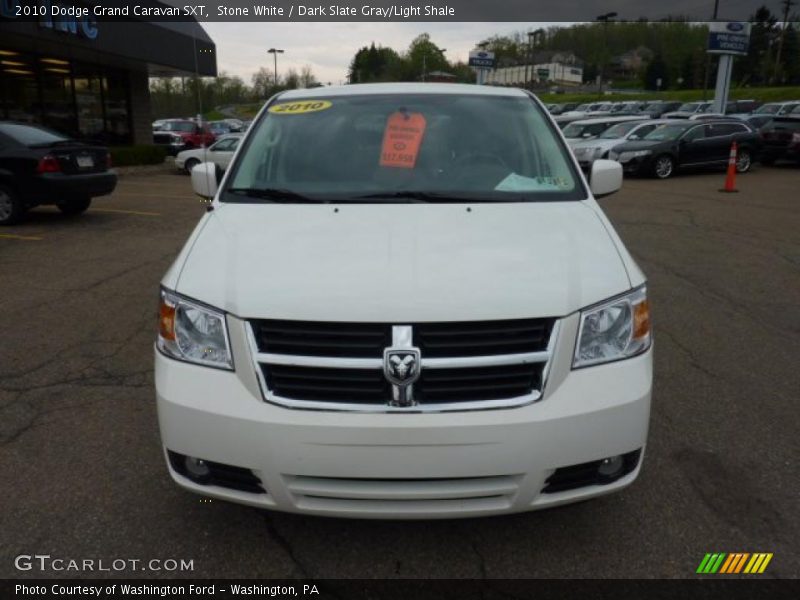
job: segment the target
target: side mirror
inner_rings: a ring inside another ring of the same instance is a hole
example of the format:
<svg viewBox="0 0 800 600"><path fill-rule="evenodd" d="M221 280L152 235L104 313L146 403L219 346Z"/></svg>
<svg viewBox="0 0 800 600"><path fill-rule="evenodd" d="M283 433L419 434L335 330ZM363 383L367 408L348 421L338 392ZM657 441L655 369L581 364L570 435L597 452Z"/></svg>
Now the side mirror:
<svg viewBox="0 0 800 600"><path fill-rule="evenodd" d="M598 198L612 194L622 188L623 172L621 164L615 161L599 159L592 163L590 178L590 189L595 198Z"/></svg>
<svg viewBox="0 0 800 600"><path fill-rule="evenodd" d="M208 199L213 199L216 194L218 186L217 171L217 167L215 163L211 162L205 162L195 166L192 170L191 175L191 179L193 191L199 196Z"/></svg>
<svg viewBox="0 0 800 600"><path fill-rule="evenodd" d="M584 132L581 137L584 138L588 138L592 137L592 134L587 132Z"/></svg>
<svg viewBox="0 0 800 600"><path fill-rule="evenodd" d="M637 134L631 134L628 139L633 141L641 139L639 138L641 137Z"/></svg>

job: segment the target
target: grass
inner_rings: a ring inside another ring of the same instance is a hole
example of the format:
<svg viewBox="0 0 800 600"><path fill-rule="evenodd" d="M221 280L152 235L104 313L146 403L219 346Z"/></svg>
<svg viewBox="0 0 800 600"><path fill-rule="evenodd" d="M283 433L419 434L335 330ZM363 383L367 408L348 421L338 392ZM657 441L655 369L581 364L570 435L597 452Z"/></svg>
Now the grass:
<svg viewBox="0 0 800 600"><path fill-rule="evenodd" d="M668 90L670 91L657 92L647 91L643 93L627 93L601 94L597 93L581 94L538 94L538 98L547 103L612 101L644 99L651 100L698 101L703 99L703 90ZM728 99L752 99L763 102L770 102L800 99L800 86L793 87L751 88L732 88ZM714 89L709 89L706 95L706 100L713 100Z"/></svg>

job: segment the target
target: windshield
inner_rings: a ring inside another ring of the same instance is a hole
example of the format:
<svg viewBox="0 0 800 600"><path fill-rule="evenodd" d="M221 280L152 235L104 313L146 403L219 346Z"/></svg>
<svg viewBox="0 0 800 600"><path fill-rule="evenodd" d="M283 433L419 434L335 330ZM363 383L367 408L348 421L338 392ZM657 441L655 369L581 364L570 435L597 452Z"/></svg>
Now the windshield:
<svg viewBox="0 0 800 600"><path fill-rule="evenodd" d="M670 124L666 124L658 127L648 134L642 139L647 140L658 141L675 140L687 129L687 126L678 124L674 125Z"/></svg>
<svg viewBox="0 0 800 600"><path fill-rule="evenodd" d="M777 114L782 106L778 104L765 104L757 109L753 114Z"/></svg>
<svg viewBox="0 0 800 600"><path fill-rule="evenodd" d="M625 122L619 123L611 127L600 135L600 139L617 139L622 138L640 124L635 121L630 122Z"/></svg>
<svg viewBox="0 0 800 600"><path fill-rule="evenodd" d="M328 100L293 100L273 103L254 127L229 179L222 201L239 202L273 200L275 190L294 193L294 200L375 201L404 198L416 201L475 200L479 201L564 200L585 198L585 193L565 150L551 128L547 117L530 98L464 94L381 94L336 96ZM424 198L425 193L439 198Z"/></svg>
<svg viewBox="0 0 800 600"><path fill-rule="evenodd" d="M69 138L51 130L42 127L13 123L0 123L0 132L10 137L20 143L27 146L52 144L53 143L67 141Z"/></svg>
<svg viewBox="0 0 800 600"><path fill-rule="evenodd" d="M194 132L195 127L194 123L190 122L166 122L162 127L162 131Z"/></svg>
<svg viewBox="0 0 800 600"><path fill-rule="evenodd" d="M687 112L693 112L697 111L701 104L697 103L683 103L678 109L678 111Z"/></svg>

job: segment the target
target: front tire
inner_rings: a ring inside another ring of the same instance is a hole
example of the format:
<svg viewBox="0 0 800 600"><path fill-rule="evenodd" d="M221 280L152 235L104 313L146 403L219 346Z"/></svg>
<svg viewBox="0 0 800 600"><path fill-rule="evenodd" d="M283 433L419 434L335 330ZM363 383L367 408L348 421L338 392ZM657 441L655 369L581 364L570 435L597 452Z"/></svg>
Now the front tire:
<svg viewBox="0 0 800 600"><path fill-rule="evenodd" d="M8 186L0 185L0 226L14 224L20 221L26 212L26 208L16 192Z"/></svg>
<svg viewBox="0 0 800 600"><path fill-rule="evenodd" d="M185 170L187 174L191 175L193 168L199 164L200 164L200 161L196 159L190 158L184 164L184 170Z"/></svg>
<svg viewBox="0 0 800 600"><path fill-rule="evenodd" d="M750 151L746 149L742 149L738 151L736 159L736 173L745 173L749 171L752 165L752 159Z"/></svg>
<svg viewBox="0 0 800 600"><path fill-rule="evenodd" d="M654 176L659 179L668 179L674 172L675 167L673 158L667 154L658 156L654 161L653 170Z"/></svg>
<svg viewBox="0 0 800 600"><path fill-rule="evenodd" d="M87 197L72 198L58 203L57 207L64 215L73 216L81 214L87 210L90 206L92 201L91 197L85 196Z"/></svg>

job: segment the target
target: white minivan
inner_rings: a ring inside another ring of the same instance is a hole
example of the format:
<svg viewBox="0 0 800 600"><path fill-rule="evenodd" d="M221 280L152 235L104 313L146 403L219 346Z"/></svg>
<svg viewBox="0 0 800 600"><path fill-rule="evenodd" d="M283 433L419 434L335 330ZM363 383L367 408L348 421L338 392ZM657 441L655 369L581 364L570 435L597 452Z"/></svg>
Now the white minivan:
<svg viewBox="0 0 800 600"><path fill-rule="evenodd" d="M200 164L191 172L194 190L213 201L161 283L159 332L155 352L156 395L162 442L169 473L180 486L203 495L269 509L318 515L382 518L470 517L540 509L617 491L632 483L640 471L648 432L652 379L652 338L646 280L594 199L618 191L623 177L618 163L596 159L587 182L548 112L534 96L520 89L433 83L352 85L288 91L271 99L254 122L220 182L214 164Z"/></svg>

